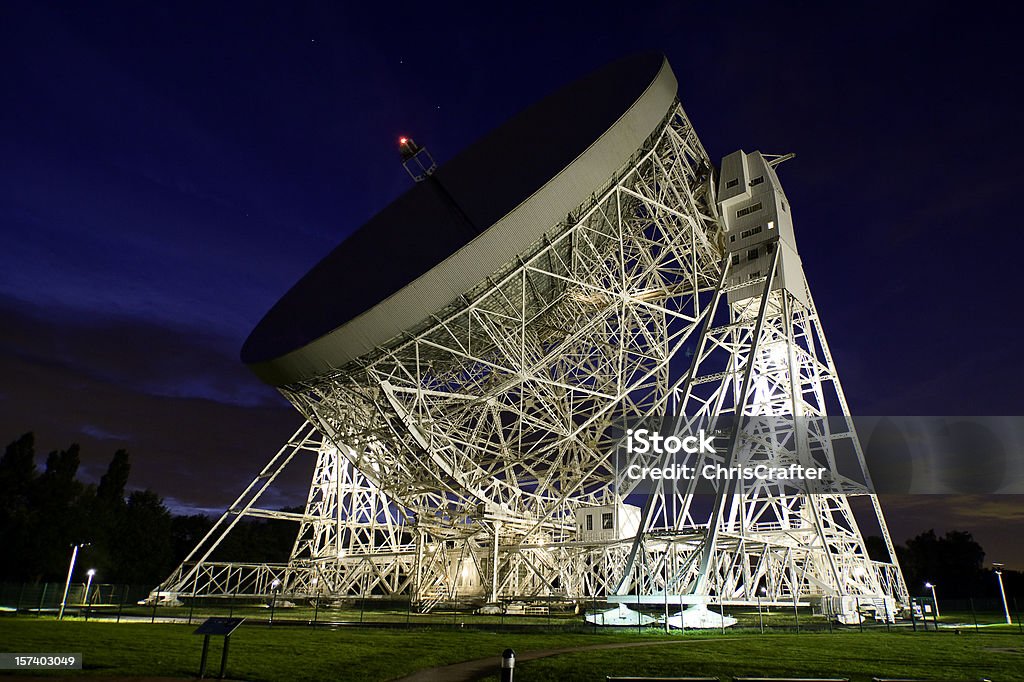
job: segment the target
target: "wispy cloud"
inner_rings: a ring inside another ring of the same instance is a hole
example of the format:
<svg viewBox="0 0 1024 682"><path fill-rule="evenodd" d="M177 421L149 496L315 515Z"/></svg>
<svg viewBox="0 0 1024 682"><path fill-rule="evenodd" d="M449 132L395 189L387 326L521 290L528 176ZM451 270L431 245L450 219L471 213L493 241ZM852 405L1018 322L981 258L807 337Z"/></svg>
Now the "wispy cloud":
<svg viewBox="0 0 1024 682"><path fill-rule="evenodd" d="M87 424L81 427L80 432L85 435L101 440L116 441L127 441L132 437L127 434L110 432L91 424Z"/></svg>
<svg viewBox="0 0 1024 682"><path fill-rule="evenodd" d="M0 341L0 376L4 376L4 392L0 399L0 438L4 444L26 431L35 431L38 453L69 446L73 441L82 444L82 476L93 481L104 471L115 449L126 448L132 456L131 488L150 488L174 499L181 509L223 510L302 421L300 415L272 389L259 383L222 341L137 320L101 319L83 320L51 310L47 315L0 300L0 315L7 327ZM279 507L303 502L313 462L297 462L293 472L280 479L282 494L271 501Z"/></svg>

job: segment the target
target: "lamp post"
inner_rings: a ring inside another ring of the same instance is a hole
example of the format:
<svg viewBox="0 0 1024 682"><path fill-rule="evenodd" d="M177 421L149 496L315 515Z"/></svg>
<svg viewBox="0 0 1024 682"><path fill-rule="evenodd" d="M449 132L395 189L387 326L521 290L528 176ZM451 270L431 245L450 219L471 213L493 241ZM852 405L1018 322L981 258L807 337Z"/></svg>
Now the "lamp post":
<svg viewBox="0 0 1024 682"><path fill-rule="evenodd" d="M764 625L762 612L761 605L761 601L762 595L766 595L766 589L763 585L757 593L758 610L759 620L760 633L764 635Z"/></svg>
<svg viewBox="0 0 1024 682"><path fill-rule="evenodd" d="M1009 625L1013 624L1011 618L1002 578L1002 568L1005 564L993 562L993 568L998 580L1001 595L1004 608L1006 623Z"/></svg>
<svg viewBox="0 0 1024 682"><path fill-rule="evenodd" d="M280 589L281 581L275 578L271 583L272 599L270 615L269 625L273 625L277 595Z"/></svg>
<svg viewBox="0 0 1024 682"><path fill-rule="evenodd" d="M933 605L935 609L936 620L941 617L938 605L937 604L937 599L935 589L936 585L930 582L926 582L925 585L926 588L930 589L933 597Z"/></svg>
<svg viewBox="0 0 1024 682"><path fill-rule="evenodd" d="M87 582L85 590L84 601L86 608L86 620L88 620L89 613L89 609L91 602L91 584L96 573L95 569L90 568L87 572Z"/></svg>
<svg viewBox="0 0 1024 682"><path fill-rule="evenodd" d="M87 603L91 601L89 597L91 588L91 584L96 573L95 569L89 569L87 572L87 583L85 591L85 602Z"/></svg>
<svg viewBox="0 0 1024 682"><path fill-rule="evenodd" d="M62 620L64 615L67 599L74 568L77 558L78 551L82 547L88 546L91 543L80 543L74 545L69 565L69 569L64 590L59 613L58 620Z"/></svg>

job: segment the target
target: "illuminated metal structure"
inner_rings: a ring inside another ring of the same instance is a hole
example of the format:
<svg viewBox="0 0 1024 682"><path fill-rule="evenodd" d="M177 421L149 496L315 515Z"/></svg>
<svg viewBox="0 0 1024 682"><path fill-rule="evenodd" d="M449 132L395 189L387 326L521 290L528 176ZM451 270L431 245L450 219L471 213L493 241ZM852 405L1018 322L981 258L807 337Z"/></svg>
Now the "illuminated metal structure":
<svg viewBox="0 0 1024 682"><path fill-rule="evenodd" d="M791 212L774 167L785 158L735 151L716 172L676 96L676 78L661 55L642 55L607 66L531 107L439 168L430 158L415 186L334 250L275 305L246 342L242 360L293 403L307 421L159 591L178 595L265 594L274 579L293 597L408 596L421 611L439 604L538 598L602 598L653 603L770 603L822 598L831 611L850 611L851 599L904 604L908 599L877 499L873 495L834 365L796 248ZM723 447L708 462L819 462L835 470L834 450L852 450L859 471L838 476L839 488L819 495L777 484L720 483L710 501L685 488L640 495L613 462L623 425L661 414L682 414L686 426L715 432ZM212 562L212 549L245 516L295 519L300 528L290 563L280 566ZM287 514L258 508L260 495L295 457L316 460L305 513ZM870 522L884 539L892 561L872 562L848 500L864 496ZM721 415L783 418L753 435L722 429ZM407 140L403 162L426 151ZM840 429L812 418L839 414Z"/></svg>

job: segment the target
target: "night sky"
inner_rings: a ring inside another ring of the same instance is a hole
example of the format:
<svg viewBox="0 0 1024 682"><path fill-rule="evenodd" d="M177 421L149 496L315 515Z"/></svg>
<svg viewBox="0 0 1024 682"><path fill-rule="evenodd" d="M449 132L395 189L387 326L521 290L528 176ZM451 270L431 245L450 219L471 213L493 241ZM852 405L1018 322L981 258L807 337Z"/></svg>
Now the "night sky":
<svg viewBox="0 0 1024 682"><path fill-rule="evenodd" d="M853 412L882 415L1023 415L1020 299L1021 240L1019 95L1021 11L998 4L906 3L808 10L799 3L686 3L476 4L469 10L432 2L390 7L383 3L53 3L7 1L0 9L0 440L35 430L40 457L75 440L83 445L83 478L97 480L114 450L125 446L133 454L132 486L157 490L175 511L223 509L301 422L297 412L237 360L242 341L270 306L331 248L411 184L398 159L396 138L410 133L441 162L508 117L561 85L615 58L652 48L666 53L680 82L680 98L714 161L738 148L798 155L779 169L794 212L801 255ZM897 542L928 528L972 530L994 558L1024 569L1024 504L1019 497L933 498L888 501L889 519ZM301 502L306 472L296 471L267 506ZM534 150L509 150L508 163Z"/></svg>

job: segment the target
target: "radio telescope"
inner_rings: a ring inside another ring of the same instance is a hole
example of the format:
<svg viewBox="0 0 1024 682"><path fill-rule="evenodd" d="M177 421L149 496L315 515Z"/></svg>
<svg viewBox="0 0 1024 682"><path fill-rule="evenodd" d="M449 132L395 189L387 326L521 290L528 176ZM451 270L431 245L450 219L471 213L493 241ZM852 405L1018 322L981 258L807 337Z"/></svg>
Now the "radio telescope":
<svg viewBox="0 0 1024 682"><path fill-rule="evenodd" d="M832 614L851 611L851 599L873 601L887 611L909 601L892 546L796 246L792 212L775 169L786 157L736 150L714 167L677 98L677 81L664 57L647 53L608 65L530 107L441 166L410 138L401 139L402 159L416 184L327 255L273 306L245 343L241 358L261 379L277 388L306 420L157 593L184 595L269 594L273 583L293 598L367 596L408 599L423 612L439 605L519 599L602 599L633 603L784 603L818 598ZM724 446L712 463L814 461L834 468L836 451L852 451L860 473L826 494L776 484L721 482L705 497L694 488L638 490L614 464L622 425L675 414L691 428L706 428ZM241 564L210 559L219 542L246 516L297 521L298 534L287 565ZM284 467L299 459L315 462L305 512L293 514L261 508L258 501ZM855 498L883 538L891 560L872 561L850 502ZM774 418L771 435L753 441L723 425L722 415Z"/></svg>

